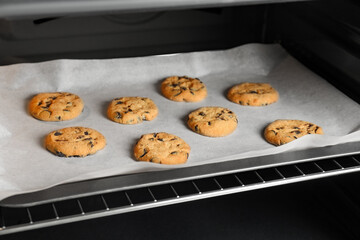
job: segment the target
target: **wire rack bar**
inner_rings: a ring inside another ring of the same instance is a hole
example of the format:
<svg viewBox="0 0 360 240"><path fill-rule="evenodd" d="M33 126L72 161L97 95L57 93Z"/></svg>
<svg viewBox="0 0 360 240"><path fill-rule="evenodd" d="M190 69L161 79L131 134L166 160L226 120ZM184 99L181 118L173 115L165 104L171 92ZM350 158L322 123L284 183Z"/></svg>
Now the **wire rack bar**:
<svg viewBox="0 0 360 240"><path fill-rule="evenodd" d="M339 163L337 163L339 162L335 160L337 159L333 159L333 161L340 169L344 169L344 167Z"/></svg>
<svg viewBox="0 0 360 240"><path fill-rule="evenodd" d="M306 174L295 164L294 166L299 173L301 173L301 175L306 176Z"/></svg>
<svg viewBox="0 0 360 240"><path fill-rule="evenodd" d="M279 176L283 179L286 179L286 177L282 174L280 170L277 170L279 169L275 167L274 169Z"/></svg>

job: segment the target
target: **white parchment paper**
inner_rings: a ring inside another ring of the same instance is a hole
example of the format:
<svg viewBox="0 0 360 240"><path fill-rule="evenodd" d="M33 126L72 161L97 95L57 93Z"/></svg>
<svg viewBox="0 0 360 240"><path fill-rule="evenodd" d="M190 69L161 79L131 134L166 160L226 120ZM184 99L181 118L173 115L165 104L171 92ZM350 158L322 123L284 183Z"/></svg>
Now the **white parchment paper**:
<svg viewBox="0 0 360 240"><path fill-rule="evenodd" d="M229 160L271 154L298 149L318 147L360 140L360 106L317 75L310 71L290 56L278 45L247 44L230 50L188 53L181 54L105 60L60 60L31 64L18 64L0 67L0 199L16 194L43 189L61 183L112 175L171 169ZM43 148L44 137L51 131L69 126L81 126L93 128L101 132L107 138L107 147L94 155L83 158L63 158L55 156ZM142 134L162 131L174 134L184 139L192 148L187 164L172 166L160 165L135 161L132 152L135 142ZM85 106L84 112L76 119L63 122L45 122L34 119L27 112L28 101L38 92L68 91L77 94L84 100ZM239 121L237 130L229 136L218 138L211 138L199 135L191 131L186 125L186 117L192 111L203 106L220 106L228 108L235 112ZM106 119L106 109L111 99L122 96L138 96L151 98L159 107L159 115L155 120L135 125L122 125ZM321 126L325 135L308 135L283 146L275 147L264 140L262 133L267 124L277 119L298 119L312 122ZM205 100L195 103L173 102L163 97L160 92L160 84L163 79L172 75L186 75L200 78L207 86L208 96ZM277 103L262 107L241 106L226 100L226 92L231 86L245 81L250 82L268 82L279 91L280 99Z"/></svg>

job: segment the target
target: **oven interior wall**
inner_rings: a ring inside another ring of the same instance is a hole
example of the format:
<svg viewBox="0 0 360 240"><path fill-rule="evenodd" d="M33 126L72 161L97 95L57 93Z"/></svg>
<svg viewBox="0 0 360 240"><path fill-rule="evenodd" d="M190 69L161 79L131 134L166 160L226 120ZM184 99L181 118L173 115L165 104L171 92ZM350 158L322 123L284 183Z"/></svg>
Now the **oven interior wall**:
<svg viewBox="0 0 360 240"><path fill-rule="evenodd" d="M248 43L279 43L308 67L322 76L356 101L360 103L360 68L356 67L360 64L360 9L359 2L348 0L342 1L334 0L328 1L315 1L212 8L152 12L130 13L121 13L111 12L105 15L78 15L42 17L6 19L0 19L0 65L4 65L24 62L36 62L64 58L89 59L129 57L197 51L208 50L227 49Z"/></svg>
<svg viewBox="0 0 360 240"><path fill-rule="evenodd" d="M231 8L217 8L174 11L100 15L78 16L64 16L36 19L20 19L10 20L4 19L0 21L0 35L1 39L0 50L0 65L18 62L30 62L64 58L111 58L141 56L218 49L225 49L251 42L262 42L264 31L264 20L268 6L246 6Z"/></svg>

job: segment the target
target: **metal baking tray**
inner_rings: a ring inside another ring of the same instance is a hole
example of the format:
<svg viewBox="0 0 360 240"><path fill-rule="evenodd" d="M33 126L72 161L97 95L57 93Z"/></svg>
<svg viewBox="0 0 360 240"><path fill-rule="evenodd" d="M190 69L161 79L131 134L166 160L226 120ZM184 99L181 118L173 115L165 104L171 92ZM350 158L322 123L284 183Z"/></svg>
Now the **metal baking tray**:
<svg viewBox="0 0 360 240"><path fill-rule="evenodd" d="M360 142L352 142L331 146L316 148L263 156L210 164L162 171L157 171L115 176L69 183L55 186L44 190L12 196L2 200L0 206L13 207L26 207L53 202L82 197L118 191L151 186L162 184L166 184L202 178L219 176L233 173L286 165L291 164L298 164L304 162L310 162L325 159L353 155L360 154ZM350 169L340 169L345 174ZM288 180L284 179L280 184L286 184Z"/></svg>
<svg viewBox="0 0 360 240"><path fill-rule="evenodd" d="M0 235L36 229L92 219L141 210L225 195L321 178L360 171L360 142L354 142L333 146L307 150L232 161L219 164L212 164L160 172L152 172L90 180L61 185L42 191L10 197L2 201L0 205ZM261 166L254 164L261 162Z"/></svg>

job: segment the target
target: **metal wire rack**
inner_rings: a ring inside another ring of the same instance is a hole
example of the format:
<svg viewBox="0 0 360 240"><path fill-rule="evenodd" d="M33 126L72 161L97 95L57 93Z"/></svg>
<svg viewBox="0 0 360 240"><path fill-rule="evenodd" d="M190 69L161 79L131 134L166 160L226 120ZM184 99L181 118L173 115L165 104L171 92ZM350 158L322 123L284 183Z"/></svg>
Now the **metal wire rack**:
<svg viewBox="0 0 360 240"><path fill-rule="evenodd" d="M207 198L257 189L303 181L330 176L353 172L360 171L360 155L355 155L287 165L233 173L217 176L157 185L112 192L42 204L29 207L0 207L0 235L57 225L129 212Z"/></svg>

